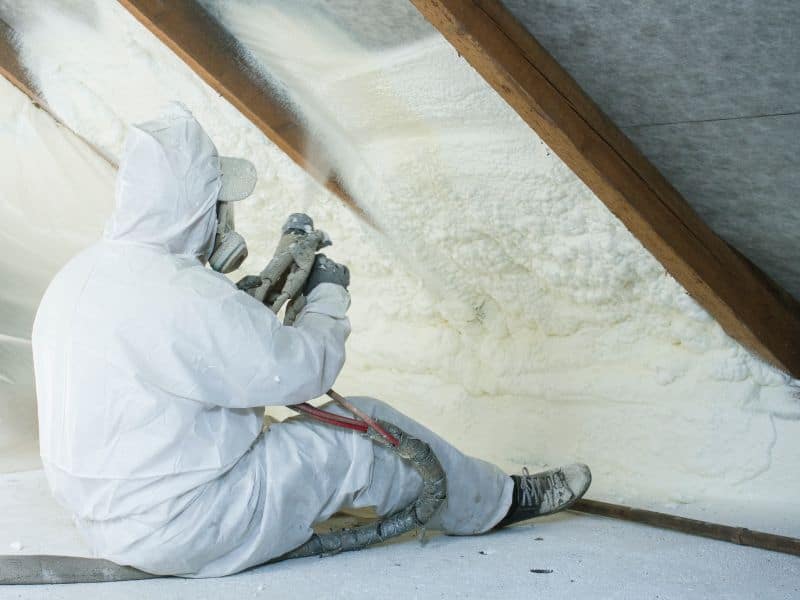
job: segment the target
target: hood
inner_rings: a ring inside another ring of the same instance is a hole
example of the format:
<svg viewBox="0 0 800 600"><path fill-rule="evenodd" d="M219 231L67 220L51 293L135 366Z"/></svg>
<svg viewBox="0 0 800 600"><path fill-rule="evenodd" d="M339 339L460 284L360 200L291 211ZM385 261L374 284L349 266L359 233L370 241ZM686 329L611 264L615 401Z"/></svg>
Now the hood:
<svg viewBox="0 0 800 600"><path fill-rule="evenodd" d="M157 246L173 254L207 257L212 249L217 222L215 208L221 185L219 156L214 144L191 113L180 103L172 103L158 120L131 126L127 136L116 181L115 210L105 229L104 239Z"/></svg>

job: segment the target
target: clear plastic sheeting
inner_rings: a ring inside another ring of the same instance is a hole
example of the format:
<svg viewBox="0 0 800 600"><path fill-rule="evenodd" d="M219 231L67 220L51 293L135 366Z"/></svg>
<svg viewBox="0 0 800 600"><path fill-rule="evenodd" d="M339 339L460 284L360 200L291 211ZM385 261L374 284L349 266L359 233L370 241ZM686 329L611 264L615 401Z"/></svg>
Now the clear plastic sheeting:
<svg viewBox="0 0 800 600"><path fill-rule="evenodd" d="M24 95L4 79L0 78L0 253L0 271L4 283L0 288L0 472L25 470L39 466L36 438L36 410L30 341L31 327L38 302L51 278L66 258L100 235L104 219L110 211L113 171L106 162L42 111L34 107Z"/></svg>

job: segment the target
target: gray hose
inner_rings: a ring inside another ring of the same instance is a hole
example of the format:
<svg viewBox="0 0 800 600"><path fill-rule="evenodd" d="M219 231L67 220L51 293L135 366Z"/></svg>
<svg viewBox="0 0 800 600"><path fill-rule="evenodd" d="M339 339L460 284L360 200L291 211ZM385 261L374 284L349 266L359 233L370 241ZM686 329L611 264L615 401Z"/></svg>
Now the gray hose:
<svg viewBox="0 0 800 600"><path fill-rule="evenodd" d="M310 540L298 548L269 562L277 562L285 559L334 554L345 551L358 550L415 529L424 528L446 498L446 477L442 467L432 450L427 444L409 435L390 423L380 421L381 426L400 441L399 447L394 447L372 429L367 434L374 442L387 448L411 464L423 478L423 490L417 499L405 508L387 518L362 526L313 536ZM24 555L20 556L0 556L0 585L75 583L92 583L147 579L163 577L101 559L47 555Z"/></svg>
<svg viewBox="0 0 800 600"><path fill-rule="evenodd" d="M387 448L411 464L419 473L423 480L423 490L417 499L405 508L396 513L373 523L350 529L345 529L324 534L316 534L304 544L292 551L269 562L319 555L329 555L341 552L359 550L415 529L424 528L439 508L446 498L446 478L443 468L429 445L409 435L397 427L384 421L379 421L380 425L401 442L398 447L393 446L371 429L368 434L374 442Z"/></svg>
<svg viewBox="0 0 800 600"><path fill-rule="evenodd" d="M21 556L0 556L0 585L25 585L67 583L94 583L146 579L160 577L128 566L122 566L107 560L89 558L48 555L23 555Z"/></svg>

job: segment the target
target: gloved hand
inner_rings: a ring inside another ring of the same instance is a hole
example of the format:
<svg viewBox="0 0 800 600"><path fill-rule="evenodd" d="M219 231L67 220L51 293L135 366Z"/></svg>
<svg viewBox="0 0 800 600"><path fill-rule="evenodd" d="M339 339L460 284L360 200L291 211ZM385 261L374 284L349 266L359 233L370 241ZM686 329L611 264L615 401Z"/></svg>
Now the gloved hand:
<svg viewBox="0 0 800 600"><path fill-rule="evenodd" d="M349 269L345 266L337 263L333 261L323 254L318 254L315 258L310 274L307 279L304 286L303 293L293 298L287 306L284 321L284 325L292 325L301 311L305 306L307 302L306 298L316 286L322 283L332 283L343 286L346 289L350 281Z"/></svg>
<svg viewBox="0 0 800 600"><path fill-rule="evenodd" d="M285 302L298 298L312 269L315 254L319 249L331 245L329 237L322 231L314 230L313 221L309 216L302 213L296 213L289 216L283 227L283 233L273 257L259 276L247 276L238 282L236 286L269 306L276 314Z"/></svg>
<svg viewBox="0 0 800 600"><path fill-rule="evenodd" d="M324 254L321 253L316 255L311 272L305 283L304 290L304 295L308 296L313 289L318 285L322 283L332 283L347 288L350 282L350 274L347 266L337 263L329 258Z"/></svg>

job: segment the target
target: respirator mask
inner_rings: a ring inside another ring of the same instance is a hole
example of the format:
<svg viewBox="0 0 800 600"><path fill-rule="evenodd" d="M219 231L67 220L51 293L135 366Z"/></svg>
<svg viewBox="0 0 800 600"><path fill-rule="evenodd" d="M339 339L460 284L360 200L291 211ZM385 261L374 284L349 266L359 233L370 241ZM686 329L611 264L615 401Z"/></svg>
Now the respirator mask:
<svg viewBox="0 0 800 600"><path fill-rule="evenodd" d="M257 179L255 167L251 162L244 159L228 157L219 157L221 185L216 206L217 228L213 249L208 259L209 264L212 269L221 273L229 273L239 268L248 254L247 245L243 237L235 231L234 218L234 202L244 199L252 193Z"/></svg>
<svg viewBox="0 0 800 600"><path fill-rule="evenodd" d="M235 231L234 218L234 208L232 203L219 201L216 208L218 221L213 250L208 261L211 268L219 273L228 273L238 269L249 253L243 236Z"/></svg>

